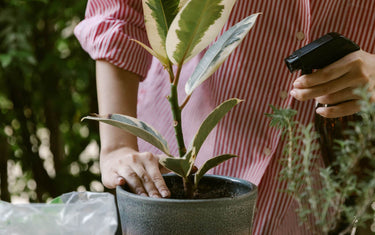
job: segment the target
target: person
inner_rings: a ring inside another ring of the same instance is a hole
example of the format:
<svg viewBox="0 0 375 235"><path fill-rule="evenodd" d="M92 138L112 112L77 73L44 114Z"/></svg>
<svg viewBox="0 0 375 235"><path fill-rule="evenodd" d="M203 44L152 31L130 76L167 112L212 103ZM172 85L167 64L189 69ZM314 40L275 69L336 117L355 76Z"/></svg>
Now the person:
<svg viewBox="0 0 375 235"><path fill-rule="evenodd" d="M227 99L235 97L245 100L224 118L209 136L197 158L197 165L213 156L225 153L232 153L241 156L217 166L209 173L233 176L249 180L258 186L258 199L253 234L309 234L308 228L300 225L295 211L297 206L287 194L281 192L286 186L286 182L280 181L278 176L282 167L280 163L284 142L276 129L269 127L269 121L264 114L271 112L269 105L298 109L297 120L304 124L312 122L315 110L315 100L323 104L342 103L336 106L318 108L316 112L325 117L338 117L353 114L359 110L355 100L359 98L352 94L352 89L360 85L368 84L374 94L375 77L375 1L361 0L335 1L315 0L257 1L237 0L224 31L251 13L262 12L255 25L242 43L212 77L195 90L182 115L182 124L186 141L191 140L206 115L217 105ZM96 62L99 114L120 113L137 117L155 127L167 140L173 153L177 153L168 101L165 97L170 93L168 75L159 62L130 39L134 38L146 44L147 40L143 19L142 0L119 1L88 0L86 16L75 28L75 34L82 46ZM161 176L164 171L158 164L158 151L150 145L119 129L105 124L100 124L101 147L100 164L103 184L109 188L126 184L135 192L141 195L155 197L168 197L170 193ZM328 32L337 32L356 42L361 49L320 70L308 75L290 74L283 60L294 51ZM200 54L187 63L183 70L180 85L184 84L202 55ZM181 100L184 94L183 85L178 88Z"/></svg>

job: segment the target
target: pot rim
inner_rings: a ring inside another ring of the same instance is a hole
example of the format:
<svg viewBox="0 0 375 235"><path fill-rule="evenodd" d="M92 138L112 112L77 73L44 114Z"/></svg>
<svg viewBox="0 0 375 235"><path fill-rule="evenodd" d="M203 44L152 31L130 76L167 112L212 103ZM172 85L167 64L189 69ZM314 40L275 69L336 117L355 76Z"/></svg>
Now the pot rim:
<svg viewBox="0 0 375 235"><path fill-rule="evenodd" d="M145 202L158 202L162 203L164 202L169 203L173 202L174 203L207 203L207 201L227 201L240 200L243 198L252 197L256 197L257 193L257 186L249 181L242 179L234 177L218 175L205 175L204 178L212 178L229 180L236 183L242 184L251 188L251 190L247 193L232 197L227 197L207 199L185 199L163 198L156 198L143 196L130 192L126 191L123 187L124 186L117 186L116 189L116 194L123 194L131 198L141 200ZM166 174L162 176L172 176L175 174Z"/></svg>

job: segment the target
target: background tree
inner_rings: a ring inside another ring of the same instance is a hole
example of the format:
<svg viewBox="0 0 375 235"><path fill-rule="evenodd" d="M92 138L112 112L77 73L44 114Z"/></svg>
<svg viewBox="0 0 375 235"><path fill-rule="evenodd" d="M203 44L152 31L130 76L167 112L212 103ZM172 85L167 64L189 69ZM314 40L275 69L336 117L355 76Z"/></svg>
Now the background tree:
<svg viewBox="0 0 375 235"><path fill-rule="evenodd" d="M77 190L77 188L91 190L103 190L99 177L98 156L97 142L99 138L97 124L90 122L80 123L81 117L97 110L95 81L94 63L82 49L73 34L73 27L83 18L86 1L67 0L63 1L41 0L6 0L0 2L0 170L1 200L10 201L11 196L21 196L33 202L43 202L50 198L68 192Z"/></svg>

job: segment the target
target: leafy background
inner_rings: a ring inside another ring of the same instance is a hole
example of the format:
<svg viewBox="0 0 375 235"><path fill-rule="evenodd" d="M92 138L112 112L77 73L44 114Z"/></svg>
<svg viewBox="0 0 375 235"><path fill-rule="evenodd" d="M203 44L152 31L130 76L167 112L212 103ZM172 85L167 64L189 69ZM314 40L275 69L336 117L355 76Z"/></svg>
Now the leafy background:
<svg viewBox="0 0 375 235"><path fill-rule="evenodd" d="M44 202L64 193L78 190L103 191L105 187L100 183L98 157L98 131L97 124L93 122L80 122L81 117L97 110L94 63L82 49L73 34L73 28L84 16L86 1L66 0L62 1L42 0L2 0L0 4L0 187L0 199L4 201L17 201Z"/></svg>

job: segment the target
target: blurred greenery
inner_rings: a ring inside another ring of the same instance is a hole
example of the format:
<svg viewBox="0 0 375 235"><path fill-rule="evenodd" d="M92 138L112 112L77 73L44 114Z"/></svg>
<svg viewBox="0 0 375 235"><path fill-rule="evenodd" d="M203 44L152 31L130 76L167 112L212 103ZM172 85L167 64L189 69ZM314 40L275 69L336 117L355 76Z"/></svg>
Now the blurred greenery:
<svg viewBox="0 0 375 235"><path fill-rule="evenodd" d="M29 202L44 202L50 198L78 189L97 190L102 190L99 176L97 143L99 138L97 124L89 122L80 123L80 118L88 113L97 111L94 63L82 49L73 34L74 27L84 16L86 1L66 0L62 1L42 0L2 0L0 4L0 170L1 200L9 201L13 197L29 198ZM91 151L84 151L88 145Z"/></svg>

